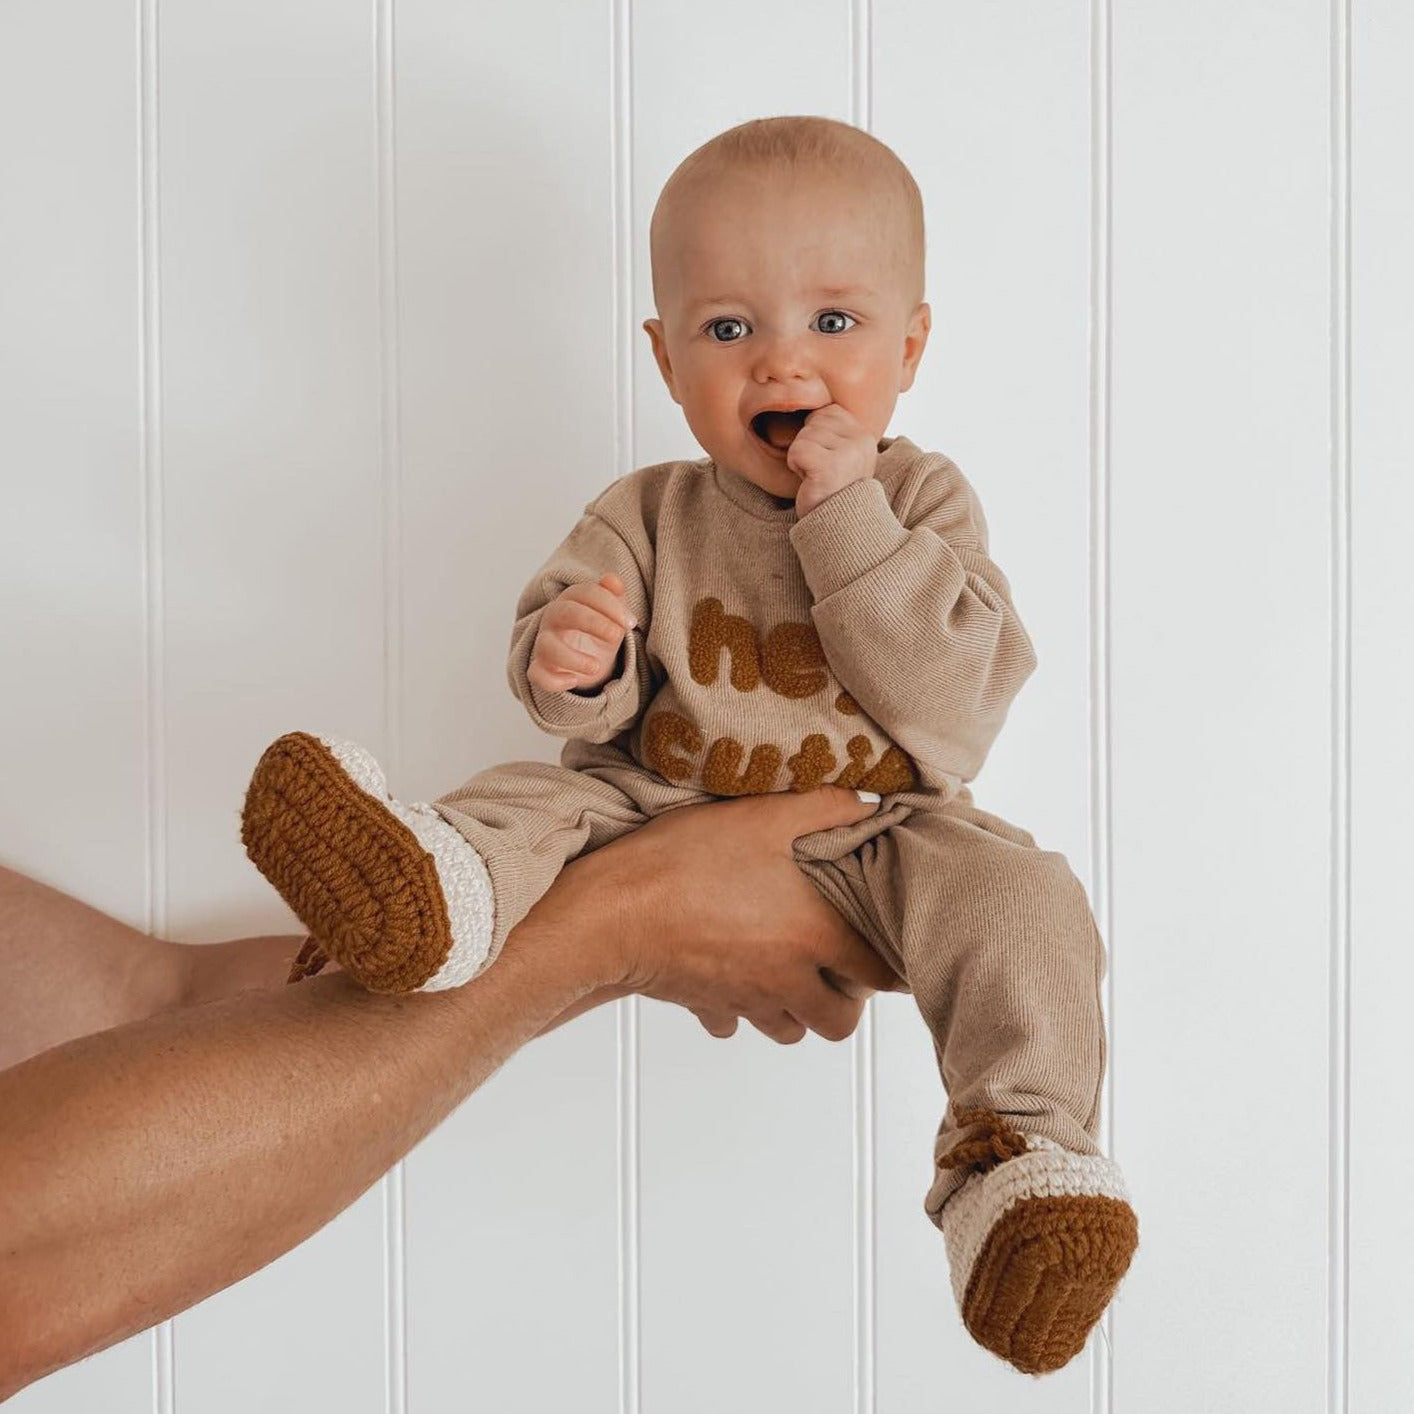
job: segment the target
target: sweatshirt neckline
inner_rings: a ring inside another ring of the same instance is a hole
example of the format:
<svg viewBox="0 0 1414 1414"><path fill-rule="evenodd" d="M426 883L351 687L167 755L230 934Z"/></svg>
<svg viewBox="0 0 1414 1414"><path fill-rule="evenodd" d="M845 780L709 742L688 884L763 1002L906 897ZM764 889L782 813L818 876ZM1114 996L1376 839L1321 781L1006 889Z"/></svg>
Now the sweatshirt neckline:
<svg viewBox="0 0 1414 1414"><path fill-rule="evenodd" d="M793 523L798 519L793 501L784 503L744 476L724 469L709 457L706 463L721 494L756 519L772 522ZM893 469L894 463L903 459L907 452L917 451L905 436L881 438L877 445L880 458L875 477L884 480L883 472Z"/></svg>

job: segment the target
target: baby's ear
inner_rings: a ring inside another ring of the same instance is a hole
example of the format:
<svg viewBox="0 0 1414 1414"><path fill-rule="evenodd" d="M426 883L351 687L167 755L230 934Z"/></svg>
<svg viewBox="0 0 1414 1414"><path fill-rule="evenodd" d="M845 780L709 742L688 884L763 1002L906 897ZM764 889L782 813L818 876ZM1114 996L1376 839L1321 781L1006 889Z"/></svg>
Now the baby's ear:
<svg viewBox="0 0 1414 1414"><path fill-rule="evenodd" d="M661 319L647 319L642 326L649 336L655 360L670 394L675 402L680 404L681 400L677 395L673 373L667 349L666 339Z"/></svg>
<svg viewBox="0 0 1414 1414"><path fill-rule="evenodd" d="M905 333L903 366L901 372L900 392L906 392L911 388L931 331L931 307L925 302L919 304L913 313Z"/></svg>

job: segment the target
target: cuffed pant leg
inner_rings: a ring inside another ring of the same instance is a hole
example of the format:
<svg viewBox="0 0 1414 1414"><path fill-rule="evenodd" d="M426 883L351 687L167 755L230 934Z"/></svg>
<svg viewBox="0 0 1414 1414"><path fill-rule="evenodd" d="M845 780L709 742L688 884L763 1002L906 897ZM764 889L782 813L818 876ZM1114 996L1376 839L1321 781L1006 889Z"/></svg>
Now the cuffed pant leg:
<svg viewBox="0 0 1414 1414"><path fill-rule="evenodd" d="M1100 1090L1107 1056L1099 989L1105 966L1103 945L1084 889L1062 853L1038 849L1032 835L971 803L970 793L935 809L917 810L833 865L801 863L823 893L904 977L929 1028L950 1102L934 1141L935 1178L924 1205L935 1221L943 1203L967 1177L967 1167L940 1167L937 1162L970 1133L956 1115L973 1108L994 1110L1018 1131L1046 1136L1076 1154L1096 1154Z"/></svg>
<svg viewBox="0 0 1414 1414"><path fill-rule="evenodd" d="M488 767L432 803L440 815L461 833L479 853L490 874L495 896L495 915L490 960L499 954L509 932L548 890L564 864L611 841L646 821L647 817L622 789L587 772L538 761L516 761Z"/></svg>

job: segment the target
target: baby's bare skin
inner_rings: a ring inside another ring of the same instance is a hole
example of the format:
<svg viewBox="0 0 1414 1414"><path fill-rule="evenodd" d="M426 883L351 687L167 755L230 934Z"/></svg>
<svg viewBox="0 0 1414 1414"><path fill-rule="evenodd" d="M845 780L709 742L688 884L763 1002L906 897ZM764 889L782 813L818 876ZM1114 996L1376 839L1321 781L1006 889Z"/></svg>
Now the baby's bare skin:
<svg viewBox="0 0 1414 1414"><path fill-rule="evenodd" d="M625 585L618 575L606 572L597 584L578 584L569 586L544 608L526 675L530 682L548 691L593 690L607 682L625 635L636 625L625 599Z"/></svg>
<svg viewBox="0 0 1414 1414"><path fill-rule="evenodd" d="M0 1072L0 1400L57 1368L151 1326L266 1265L347 1207L523 1044L598 1004L633 992L692 1007L712 1030L743 1017L786 1044L812 1030L832 1039L850 1035L870 992L895 985L888 968L817 894L793 861L793 838L863 818L876 807L837 787L683 807L570 864L510 935L498 961L473 982L449 991L388 997L365 992L340 973L282 985L300 937L248 939L219 949L157 942L9 870L0 874L0 1035L49 1046ZM145 1274L137 1288L121 1272Z"/></svg>

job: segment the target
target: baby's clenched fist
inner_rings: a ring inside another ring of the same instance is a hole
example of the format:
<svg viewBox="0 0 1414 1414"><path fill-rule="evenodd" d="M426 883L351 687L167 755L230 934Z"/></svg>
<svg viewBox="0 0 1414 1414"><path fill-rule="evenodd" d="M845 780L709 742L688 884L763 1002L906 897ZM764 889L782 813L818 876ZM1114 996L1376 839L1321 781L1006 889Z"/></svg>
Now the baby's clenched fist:
<svg viewBox="0 0 1414 1414"><path fill-rule="evenodd" d="M544 609L526 676L533 685L549 691L586 690L600 687L610 676L623 638L636 624L624 598L625 586L618 576L609 572L596 584L585 583L569 586Z"/></svg>

